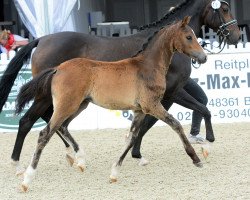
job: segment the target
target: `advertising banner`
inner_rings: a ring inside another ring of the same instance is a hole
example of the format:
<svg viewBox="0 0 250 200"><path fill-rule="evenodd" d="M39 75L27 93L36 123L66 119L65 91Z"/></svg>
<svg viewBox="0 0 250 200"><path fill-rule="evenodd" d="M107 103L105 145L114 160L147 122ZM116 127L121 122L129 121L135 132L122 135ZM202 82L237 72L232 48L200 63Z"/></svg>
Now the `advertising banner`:
<svg viewBox="0 0 250 200"><path fill-rule="evenodd" d="M250 47L248 51L245 50L240 52L230 50L230 52L217 54L209 54L207 63L198 66L198 69L192 67L192 72L191 77L202 87L208 98L208 102L207 106L211 113L213 123L226 123L250 121ZM83 111L80 115L73 120L69 127L70 130L92 129L101 128L123 128L130 127L133 116L132 111L112 111L90 104L87 109ZM32 103L26 106L24 111L18 116L14 115L16 97L21 86L32 78L31 73L30 64L22 66L24 68L20 71L9 96L8 100L4 106L3 111L0 115L0 132L16 132L19 125L19 120L25 113ZM169 111L171 114L183 124L190 124L192 119L192 111L181 106L174 104ZM33 129L40 129L46 125L45 121L39 120L33 127ZM8 63L0 61L0 78ZM158 121L156 125L164 125L163 122Z"/></svg>
<svg viewBox="0 0 250 200"><path fill-rule="evenodd" d="M208 56L208 60L205 64L201 65L198 69L192 68L192 72L191 76L202 88L205 92L208 98L208 102L207 107L211 111L212 119L212 123L224 123L237 122L250 121L250 53L233 53L229 54L211 54ZM191 123L192 111L184 108L180 106L174 105L169 111L179 120L183 123Z"/></svg>

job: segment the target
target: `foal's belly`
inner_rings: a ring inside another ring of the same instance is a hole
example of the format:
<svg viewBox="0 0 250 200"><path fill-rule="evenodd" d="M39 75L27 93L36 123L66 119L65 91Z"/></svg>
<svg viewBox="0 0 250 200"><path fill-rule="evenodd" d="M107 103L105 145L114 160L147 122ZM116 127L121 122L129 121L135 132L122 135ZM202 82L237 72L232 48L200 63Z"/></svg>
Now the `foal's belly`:
<svg viewBox="0 0 250 200"><path fill-rule="evenodd" d="M93 103L100 106L108 109L123 110L130 110L128 109L134 110L137 108L136 101L137 92L136 82L134 76L130 73L126 73L119 76L116 72L114 75L109 71L109 72L102 72L101 75L96 78L91 92L91 96Z"/></svg>

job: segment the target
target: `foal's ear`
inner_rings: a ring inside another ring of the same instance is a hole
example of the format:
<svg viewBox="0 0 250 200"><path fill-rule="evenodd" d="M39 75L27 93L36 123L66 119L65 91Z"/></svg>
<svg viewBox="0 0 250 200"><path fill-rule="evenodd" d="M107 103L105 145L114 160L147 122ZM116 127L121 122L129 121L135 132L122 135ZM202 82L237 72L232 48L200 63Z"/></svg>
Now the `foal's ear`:
<svg viewBox="0 0 250 200"><path fill-rule="evenodd" d="M184 27L189 24L191 17L189 16L185 16L183 20L182 19L181 27Z"/></svg>

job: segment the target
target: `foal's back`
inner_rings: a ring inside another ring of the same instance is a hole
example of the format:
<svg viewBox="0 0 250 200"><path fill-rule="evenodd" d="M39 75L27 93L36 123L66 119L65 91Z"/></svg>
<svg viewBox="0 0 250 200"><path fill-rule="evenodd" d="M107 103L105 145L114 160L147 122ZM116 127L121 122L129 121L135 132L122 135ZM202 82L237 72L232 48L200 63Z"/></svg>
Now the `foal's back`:
<svg viewBox="0 0 250 200"><path fill-rule="evenodd" d="M52 82L52 93L55 95L62 95L58 98L63 99L68 98L81 102L87 99L100 106L110 109L134 109L138 106L135 100L137 97L137 91L140 86L138 79L138 74L142 69L143 63L140 56L136 57L114 62L108 62L96 61L83 58L78 58L67 61L61 64L57 69Z"/></svg>

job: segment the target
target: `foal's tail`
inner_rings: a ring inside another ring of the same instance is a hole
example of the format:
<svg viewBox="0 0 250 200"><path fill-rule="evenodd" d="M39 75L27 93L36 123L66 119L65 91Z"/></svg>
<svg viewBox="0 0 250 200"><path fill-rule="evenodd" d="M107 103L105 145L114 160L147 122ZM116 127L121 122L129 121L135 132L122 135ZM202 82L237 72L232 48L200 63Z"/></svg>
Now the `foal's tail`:
<svg viewBox="0 0 250 200"><path fill-rule="evenodd" d="M55 69L49 69L44 71L33 79L21 87L21 88L17 97L16 102L16 109L15 113L18 114L22 111L27 103L36 97L39 98L50 97L51 95L51 82L53 75L57 70Z"/></svg>
<svg viewBox="0 0 250 200"><path fill-rule="evenodd" d="M0 112L1 112L4 105L7 100L9 94L16 78L18 73L22 67L23 65L31 56L32 49L38 45L40 39L37 39L33 41L24 46L20 49L9 63L1 79L0 84Z"/></svg>

